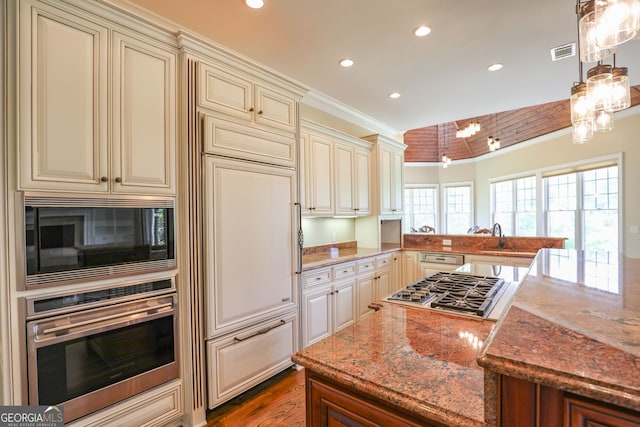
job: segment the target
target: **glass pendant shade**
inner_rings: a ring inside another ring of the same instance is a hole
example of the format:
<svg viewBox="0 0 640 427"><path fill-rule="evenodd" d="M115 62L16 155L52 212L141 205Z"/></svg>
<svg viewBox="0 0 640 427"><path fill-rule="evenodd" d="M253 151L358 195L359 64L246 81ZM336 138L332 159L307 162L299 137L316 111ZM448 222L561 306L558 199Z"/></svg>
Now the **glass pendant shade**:
<svg viewBox="0 0 640 427"><path fill-rule="evenodd" d="M638 21L637 16L638 0L595 0L594 15L597 27L596 32L596 45L602 49L612 48L634 38L637 34L638 30Z"/></svg>
<svg viewBox="0 0 640 427"><path fill-rule="evenodd" d="M613 117L613 113L605 110L595 110L594 129L595 132L604 132L613 130L613 126L614 122Z"/></svg>
<svg viewBox="0 0 640 427"><path fill-rule="evenodd" d="M619 111L631 107L631 100L630 87L628 75L628 71L626 67L615 67L611 70L613 75L612 82L612 88L611 92L612 98L611 100L610 111L613 112Z"/></svg>
<svg viewBox="0 0 640 427"><path fill-rule="evenodd" d="M592 0L580 5L579 34L579 41L580 61L584 63L590 63L602 60L612 55L615 51L615 47L607 48L603 48L597 44L598 34L598 28L596 24L595 13L595 2Z"/></svg>
<svg viewBox="0 0 640 427"><path fill-rule="evenodd" d="M581 144L585 143L589 141L593 138L594 132L594 120L582 120L574 123L572 128L573 144Z"/></svg>
<svg viewBox="0 0 640 427"><path fill-rule="evenodd" d="M588 70L587 87L587 93L592 107L594 111L603 110L611 110L613 77L611 65L601 64Z"/></svg>
<svg viewBox="0 0 640 427"><path fill-rule="evenodd" d="M591 106L590 99L587 95L587 85L583 81L572 86L571 91L570 105L571 111L571 122L574 123L583 120L593 120L594 114L593 108Z"/></svg>

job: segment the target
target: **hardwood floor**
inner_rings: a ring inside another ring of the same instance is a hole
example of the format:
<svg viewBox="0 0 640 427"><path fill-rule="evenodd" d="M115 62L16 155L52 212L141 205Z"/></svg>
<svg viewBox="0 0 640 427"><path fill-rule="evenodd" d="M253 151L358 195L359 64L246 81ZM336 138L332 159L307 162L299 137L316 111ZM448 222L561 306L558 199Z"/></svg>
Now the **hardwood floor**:
<svg viewBox="0 0 640 427"><path fill-rule="evenodd" d="M234 427L267 427L272 426L295 427L305 427L305 389L304 382L305 378L304 369L298 370L290 368L239 396L211 411L207 416L207 426Z"/></svg>

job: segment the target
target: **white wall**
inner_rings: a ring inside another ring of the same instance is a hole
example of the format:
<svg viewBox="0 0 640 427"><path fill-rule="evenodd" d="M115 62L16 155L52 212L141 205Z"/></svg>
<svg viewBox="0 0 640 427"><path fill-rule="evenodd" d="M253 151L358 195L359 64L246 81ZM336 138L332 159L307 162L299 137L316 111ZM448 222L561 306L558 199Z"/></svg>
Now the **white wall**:
<svg viewBox="0 0 640 427"><path fill-rule="evenodd" d="M589 143L581 145L573 145L570 128L487 155L472 161L453 162L446 170L438 164L405 165L405 184L444 183L464 181L474 181L476 224L486 224L490 223L490 180L494 178L515 175L527 171L533 171L623 152L623 186L621 190L623 206L622 214L623 224L622 242L625 255L634 258L640 258L640 233L630 233L630 226L640 224L640 199L637 186L640 181L640 115L640 107L615 114L615 127L613 131L599 134Z"/></svg>

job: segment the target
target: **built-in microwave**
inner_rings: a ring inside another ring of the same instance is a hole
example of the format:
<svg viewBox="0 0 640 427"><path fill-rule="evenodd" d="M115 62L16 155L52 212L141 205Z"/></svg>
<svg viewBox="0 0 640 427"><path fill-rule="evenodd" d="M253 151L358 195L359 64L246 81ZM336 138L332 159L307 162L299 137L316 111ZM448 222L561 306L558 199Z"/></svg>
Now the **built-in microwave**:
<svg viewBox="0 0 640 427"><path fill-rule="evenodd" d="M119 197L63 195L52 195L48 193L22 193L20 205L23 235L23 247L18 262L24 264L20 269L24 274L23 284L26 289L156 271L172 269L176 267L174 233L175 200L171 198L151 197Z"/></svg>

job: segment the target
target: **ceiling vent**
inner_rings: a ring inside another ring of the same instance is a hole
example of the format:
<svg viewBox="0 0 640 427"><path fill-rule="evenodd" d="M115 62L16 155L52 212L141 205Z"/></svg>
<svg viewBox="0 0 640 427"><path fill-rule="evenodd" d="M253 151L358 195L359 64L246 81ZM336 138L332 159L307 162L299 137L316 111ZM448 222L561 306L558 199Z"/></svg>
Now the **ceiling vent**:
<svg viewBox="0 0 640 427"><path fill-rule="evenodd" d="M556 61L562 59L574 56L576 55L576 43L571 43L564 45L560 46L550 49L552 61Z"/></svg>

